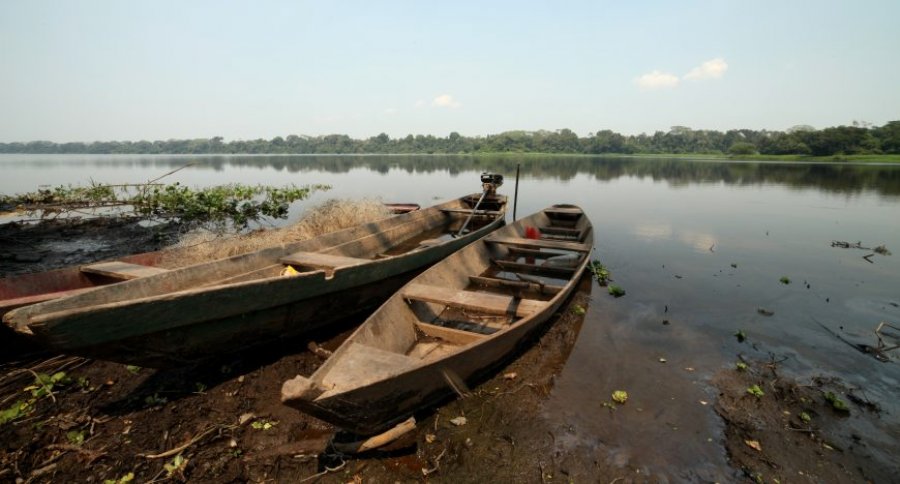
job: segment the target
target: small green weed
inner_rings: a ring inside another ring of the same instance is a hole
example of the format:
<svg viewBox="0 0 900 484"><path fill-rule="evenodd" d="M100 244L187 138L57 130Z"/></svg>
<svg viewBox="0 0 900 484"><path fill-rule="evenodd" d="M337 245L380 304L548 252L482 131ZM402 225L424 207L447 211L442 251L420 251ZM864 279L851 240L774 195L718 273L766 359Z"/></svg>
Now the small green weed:
<svg viewBox="0 0 900 484"><path fill-rule="evenodd" d="M748 393L754 396L759 399L763 396L764 396L764 391L758 386L760 385L753 385L747 388L747 393Z"/></svg>
<svg viewBox="0 0 900 484"><path fill-rule="evenodd" d="M587 312L586 311L582 306L575 304L577 305L573 305L571 310L573 314L578 315L583 315Z"/></svg>
<svg viewBox="0 0 900 484"><path fill-rule="evenodd" d="M747 338L746 334L742 330L738 330L734 335L739 343L740 343L744 342Z"/></svg>
<svg viewBox="0 0 900 484"><path fill-rule="evenodd" d="M131 472L123 476L115 479L108 479L104 480L104 484L126 484L131 483L134 479L134 474L135 473Z"/></svg>
<svg viewBox="0 0 900 484"><path fill-rule="evenodd" d="M748 367L748 365L742 362L737 362L735 366L737 371L742 372L747 371Z"/></svg>
<svg viewBox="0 0 900 484"><path fill-rule="evenodd" d="M85 434L83 430L72 430L66 433L66 437L70 444L77 446L79 446L84 443L85 438Z"/></svg>
<svg viewBox="0 0 900 484"><path fill-rule="evenodd" d="M147 407L151 407L163 405L167 403L167 399L165 397L161 397L155 393L154 395L148 396L144 399L144 403L145 403Z"/></svg>
<svg viewBox="0 0 900 484"><path fill-rule="evenodd" d="M185 459L182 454L179 454L173 458L173 460L168 463L164 464L164 468L167 474L167 478L173 478L174 476L183 477L183 472L188 463L188 459Z"/></svg>
<svg viewBox="0 0 900 484"><path fill-rule="evenodd" d="M807 412L803 411L805 412L801 412L799 416L801 420L805 423L810 423L812 419L810 415Z"/></svg>
<svg viewBox="0 0 900 484"><path fill-rule="evenodd" d="M251 423L251 427L257 430L262 430L264 431L269 430L279 423L276 421L269 421L265 419L259 419Z"/></svg>

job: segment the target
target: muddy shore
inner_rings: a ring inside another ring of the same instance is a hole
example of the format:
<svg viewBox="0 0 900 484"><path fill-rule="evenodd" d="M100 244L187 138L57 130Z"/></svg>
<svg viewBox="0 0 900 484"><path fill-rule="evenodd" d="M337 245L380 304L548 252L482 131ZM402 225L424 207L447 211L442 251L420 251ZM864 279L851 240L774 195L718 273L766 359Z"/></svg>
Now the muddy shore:
<svg viewBox="0 0 900 484"><path fill-rule="evenodd" d="M600 310L613 299L586 277L575 295L548 324L545 330L497 374L471 388L469 397L451 400L417 415L417 429L388 449L352 456L339 454L326 445L337 429L280 404L278 399L281 383L297 374L310 375L324 360L308 349L310 342L333 351L360 321L347 321L337 328L196 368L153 370L59 355L5 363L0 368L0 412L23 400L34 400L27 414L0 425L0 482L120 481L133 474L134 482L180 481L198 482L665 482L665 477L645 475L638 465L618 466L608 453L616 442L607 442L591 452L557 445L575 430L542 418L556 380L577 340L586 309ZM898 469L879 465L879 443L848 429L847 421L879 425L880 406L834 379L795 380L783 374L776 357L766 360L744 359L745 367L725 366L707 383L717 393L712 405L724 429L721 444L731 468L721 470L736 481L759 482L890 482ZM84 250L39 261L4 261L24 271L114 257L121 254ZM608 395L597 395L596 419L614 419L635 403L614 404ZM102 230L122 235L123 248L154 250L156 245L137 246L138 237L125 230ZM35 387L36 375L65 374L45 392ZM61 237L76 246L81 242L69 232ZM840 400L850 411L837 409L833 400ZM747 392L754 385L761 391L759 395Z"/></svg>

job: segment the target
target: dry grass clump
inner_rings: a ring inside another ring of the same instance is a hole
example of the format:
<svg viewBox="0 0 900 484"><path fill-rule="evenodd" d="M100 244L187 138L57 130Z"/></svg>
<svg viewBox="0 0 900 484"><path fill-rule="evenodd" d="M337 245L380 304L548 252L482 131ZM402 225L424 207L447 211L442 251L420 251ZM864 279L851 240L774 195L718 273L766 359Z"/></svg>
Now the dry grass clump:
<svg viewBox="0 0 900 484"><path fill-rule="evenodd" d="M226 238L210 232L196 232L183 237L179 243L166 251L159 265L166 268L175 268L214 260L259 250L271 246L303 240L357 225L385 218L391 215L391 211L378 200L365 199L359 200L333 199L310 208L298 222L291 226L275 229L265 229Z"/></svg>

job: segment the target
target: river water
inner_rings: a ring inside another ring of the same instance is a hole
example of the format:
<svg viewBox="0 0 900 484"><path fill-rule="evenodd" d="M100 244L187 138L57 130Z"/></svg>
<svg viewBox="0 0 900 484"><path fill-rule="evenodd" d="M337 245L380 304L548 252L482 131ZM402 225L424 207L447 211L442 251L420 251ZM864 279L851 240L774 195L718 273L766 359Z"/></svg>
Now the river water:
<svg viewBox="0 0 900 484"><path fill-rule="evenodd" d="M900 326L900 165L783 163L756 163L638 158L390 156L146 156L0 155L0 194L30 191L41 185L144 182L189 164L163 180L197 186L237 182L272 184L330 184L333 188L294 205L290 219L298 218L305 207L332 197L378 197L390 202L414 202L425 206L479 189L478 175L483 171L502 172L508 181L501 190L512 196L517 163L522 166L517 214L526 215L554 203L580 204L595 225L596 257L611 269L615 283L626 290L627 296L615 299L596 286L581 334L543 412L548 422L571 430L557 445L603 455L616 464L663 475L695 479L722 479L728 464L721 445L722 425L711 406L717 395L709 380L717 370L733 366L739 355L759 359L777 358L781 369L794 377L836 376L883 407L881 424L875 428L851 416L847 425L868 436L872 457L889 463L900 442L900 371L894 354L890 362L879 361L846 343L876 345L873 329L883 320ZM614 389L629 392L629 406L613 420L596 417ZM860 242L865 247L885 246L897 254L868 256L873 251L832 247L832 241ZM740 330L748 337L742 344L733 335Z"/></svg>

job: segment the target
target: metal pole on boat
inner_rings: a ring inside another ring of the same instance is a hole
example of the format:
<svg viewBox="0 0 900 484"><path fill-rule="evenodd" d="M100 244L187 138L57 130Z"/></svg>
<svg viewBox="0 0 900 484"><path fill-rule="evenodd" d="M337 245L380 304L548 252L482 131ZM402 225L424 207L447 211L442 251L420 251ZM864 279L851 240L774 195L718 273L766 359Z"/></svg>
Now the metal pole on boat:
<svg viewBox="0 0 900 484"><path fill-rule="evenodd" d="M517 203L518 192L519 180L520 168L521 164L517 164L516 177L515 187L514 194L514 202L513 219L514 223L516 219Z"/></svg>
<svg viewBox="0 0 900 484"><path fill-rule="evenodd" d="M481 203L489 192L489 188L485 187L483 192L481 196L467 219L458 233L457 236L461 236L476 213Z"/></svg>

